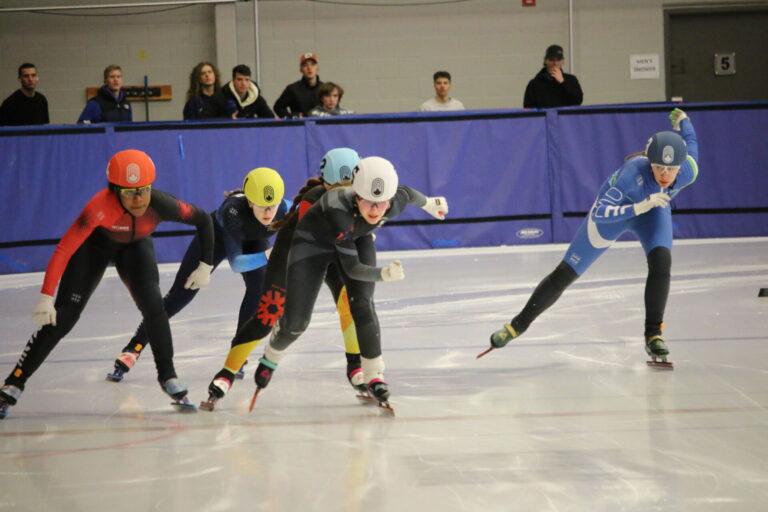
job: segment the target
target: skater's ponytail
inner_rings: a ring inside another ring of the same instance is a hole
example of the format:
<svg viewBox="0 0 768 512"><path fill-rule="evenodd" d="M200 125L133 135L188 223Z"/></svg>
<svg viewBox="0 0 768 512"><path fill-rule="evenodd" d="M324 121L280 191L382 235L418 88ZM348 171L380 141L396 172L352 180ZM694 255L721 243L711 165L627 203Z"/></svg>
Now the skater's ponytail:
<svg viewBox="0 0 768 512"><path fill-rule="evenodd" d="M319 185L326 184L321 177L313 177L308 179L304 186L299 191L293 199L291 207L287 213L282 219L274 221L270 224L270 230L277 231L281 229L294 217L298 214L298 207L307 191Z"/></svg>

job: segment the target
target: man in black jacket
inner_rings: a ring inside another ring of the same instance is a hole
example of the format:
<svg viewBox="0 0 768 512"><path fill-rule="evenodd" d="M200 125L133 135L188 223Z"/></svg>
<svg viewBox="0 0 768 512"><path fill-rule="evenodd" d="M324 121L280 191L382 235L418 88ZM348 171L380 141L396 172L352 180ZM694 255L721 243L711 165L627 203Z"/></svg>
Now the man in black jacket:
<svg viewBox="0 0 768 512"><path fill-rule="evenodd" d="M0 107L0 126L38 125L49 123L48 104L45 96L36 91L38 76L36 68L32 63L23 63L18 70L18 77L21 87L6 99Z"/></svg>
<svg viewBox="0 0 768 512"><path fill-rule="evenodd" d="M226 106L226 111L233 119L248 118L262 118L275 119L274 114L261 94L258 85L251 80L251 69L246 65L242 64L234 67L232 73L232 80L224 85L213 97L222 96Z"/></svg>
<svg viewBox="0 0 768 512"><path fill-rule="evenodd" d="M566 106L581 105L584 97L578 80L575 76L562 72L562 66L564 59L562 46L552 45L547 48L544 59L544 66L534 78L528 83L524 97L524 108L546 108Z"/></svg>
<svg viewBox="0 0 768 512"><path fill-rule="evenodd" d="M322 83L319 78L318 71L319 68L317 55L311 52L302 54L300 58L300 70L302 74L301 80L288 85L274 104L274 110L277 116L284 118L289 118L304 117L314 107L318 105L319 99L317 94L318 88Z"/></svg>

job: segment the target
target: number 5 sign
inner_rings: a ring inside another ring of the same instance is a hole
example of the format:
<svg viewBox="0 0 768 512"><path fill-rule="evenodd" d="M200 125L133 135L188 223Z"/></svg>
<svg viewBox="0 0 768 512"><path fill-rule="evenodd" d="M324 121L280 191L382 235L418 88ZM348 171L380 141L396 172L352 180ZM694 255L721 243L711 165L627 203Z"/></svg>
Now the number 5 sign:
<svg viewBox="0 0 768 512"><path fill-rule="evenodd" d="M714 53L714 71L715 75L731 75L736 74L736 64L735 60L736 56L735 51L730 53Z"/></svg>

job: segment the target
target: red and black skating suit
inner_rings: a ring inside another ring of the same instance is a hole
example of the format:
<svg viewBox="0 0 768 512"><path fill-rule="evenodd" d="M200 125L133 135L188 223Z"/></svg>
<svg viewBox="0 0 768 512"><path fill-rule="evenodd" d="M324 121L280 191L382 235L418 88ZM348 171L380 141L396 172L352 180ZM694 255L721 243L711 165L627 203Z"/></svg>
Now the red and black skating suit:
<svg viewBox="0 0 768 512"><path fill-rule="evenodd" d="M151 344L160 382L176 377L173 361L172 337L159 286L159 276L153 243L149 236L163 220L195 225L201 244L201 261L211 265L213 258L213 228L211 218L205 211L157 189L152 189L149 207L141 217L134 217L122 205L116 192L108 188L100 191L91 199L57 245L47 268L41 293L53 296L58 284L55 306L57 312L56 325L45 325L32 335L15 367L4 383L24 389L25 383L37 369L56 345L74 326L109 264L114 263L119 276L128 288L143 318Z"/></svg>

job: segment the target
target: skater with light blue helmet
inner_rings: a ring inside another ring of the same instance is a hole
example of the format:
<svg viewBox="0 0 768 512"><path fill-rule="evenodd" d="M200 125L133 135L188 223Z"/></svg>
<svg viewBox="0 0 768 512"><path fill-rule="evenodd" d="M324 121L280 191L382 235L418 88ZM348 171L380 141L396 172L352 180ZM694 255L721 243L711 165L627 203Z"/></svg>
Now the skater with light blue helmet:
<svg viewBox="0 0 768 512"><path fill-rule="evenodd" d="M573 239L563 259L553 272L541 281L521 312L490 337L491 348L477 356L479 357L496 348L501 348L525 332L534 320L557 301L563 291L589 268L591 264L625 232L630 231L636 234L646 254L648 273L645 288L645 318L644 335L646 351L651 358L648 365L672 369L672 363L667 361L669 351L662 336L663 320L670 284L672 233L672 218L669 203L685 188L694 182L698 175L698 143L693 125L684 111L676 107L669 115L674 131L659 132L652 136L643 152L630 155L621 167L604 182L590 210Z"/></svg>

